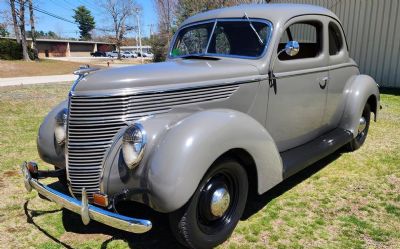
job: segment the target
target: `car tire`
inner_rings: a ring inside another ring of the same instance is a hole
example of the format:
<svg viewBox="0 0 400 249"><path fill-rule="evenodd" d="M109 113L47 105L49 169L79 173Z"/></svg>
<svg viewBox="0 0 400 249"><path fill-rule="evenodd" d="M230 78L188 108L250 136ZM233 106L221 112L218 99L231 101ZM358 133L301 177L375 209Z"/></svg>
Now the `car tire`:
<svg viewBox="0 0 400 249"><path fill-rule="evenodd" d="M246 171L241 164L233 160L225 160L218 161L209 169L191 198L183 207L168 215L172 232L178 241L185 246L192 248L212 248L224 242L232 233L243 213L246 204L248 192L248 180Z"/></svg>
<svg viewBox="0 0 400 249"><path fill-rule="evenodd" d="M357 130L357 134L346 146L347 151L354 151L360 148L364 143L367 137L370 123L371 113L370 105L367 103L364 108L362 114L360 118L360 125L358 129Z"/></svg>

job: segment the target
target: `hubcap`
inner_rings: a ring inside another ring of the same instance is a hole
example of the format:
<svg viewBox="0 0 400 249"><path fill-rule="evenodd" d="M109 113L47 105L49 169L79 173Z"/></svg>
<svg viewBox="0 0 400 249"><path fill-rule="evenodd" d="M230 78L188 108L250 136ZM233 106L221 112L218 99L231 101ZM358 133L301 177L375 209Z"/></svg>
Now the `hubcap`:
<svg viewBox="0 0 400 249"><path fill-rule="evenodd" d="M224 188L217 188L212 195L210 207L211 213L216 217L222 217L228 208L230 203L230 196L228 191Z"/></svg>
<svg viewBox="0 0 400 249"><path fill-rule="evenodd" d="M366 128L367 123L365 118L363 117L361 117L359 121L358 134L359 134L363 133Z"/></svg>

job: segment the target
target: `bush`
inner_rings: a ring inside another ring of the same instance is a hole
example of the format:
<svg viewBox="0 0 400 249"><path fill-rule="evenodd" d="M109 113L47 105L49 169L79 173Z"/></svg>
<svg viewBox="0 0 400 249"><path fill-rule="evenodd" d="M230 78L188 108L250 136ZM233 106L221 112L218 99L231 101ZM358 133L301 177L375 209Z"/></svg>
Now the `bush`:
<svg viewBox="0 0 400 249"><path fill-rule="evenodd" d="M153 62L160 62L165 61L168 49L168 38L166 35L159 33L155 35L152 35L150 39L150 44L152 48L153 58Z"/></svg>
<svg viewBox="0 0 400 249"><path fill-rule="evenodd" d="M22 46L15 41L14 40L6 39L0 39L0 59L7 60L19 60L23 58L22 53ZM29 46L28 49L29 56L32 60L34 57L32 49Z"/></svg>

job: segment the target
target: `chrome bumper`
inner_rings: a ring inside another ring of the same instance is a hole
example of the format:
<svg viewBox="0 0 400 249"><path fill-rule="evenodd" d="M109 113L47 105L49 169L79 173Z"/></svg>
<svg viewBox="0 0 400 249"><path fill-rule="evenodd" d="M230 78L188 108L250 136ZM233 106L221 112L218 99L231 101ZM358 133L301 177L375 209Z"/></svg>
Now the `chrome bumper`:
<svg viewBox="0 0 400 249"><path fill-rule="evenodd" d="M89 204L87 198L85 188L82 192L82 201L76 199L53 189L41 183L36 179L32 177L30 172L27 167L27 163L26 162L21 165L22 172L24 179L24 183L27 190L29 192L33 189L48 199L58 204L71 211L81 215L83 223L86 225L92 220L96 221L115 228L134 233L144 233L150 230L152 227L151 221L133 218L117 214Z"/></svg>

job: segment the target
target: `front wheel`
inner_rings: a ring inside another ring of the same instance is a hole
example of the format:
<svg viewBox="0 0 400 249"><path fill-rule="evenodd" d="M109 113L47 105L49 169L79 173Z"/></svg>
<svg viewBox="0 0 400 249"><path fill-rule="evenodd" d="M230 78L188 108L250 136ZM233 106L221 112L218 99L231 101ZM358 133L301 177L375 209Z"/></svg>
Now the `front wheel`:
<svg viewBox="0 0 400 249"><path fill-rule="evenodd" d="M169 215L171 229L178 241L184 245L193 248L212 248L222 243L230 236L237 224L244 210L247 198L248 190L248 180L246 171L241 164L233 160L223 160L214 164L206 174L200 183L196 191L187 204L178 210Z"/></svg>
<svg viewBox="0 0 400 249"><path fill-rule="evenodd" d="M354 151L358 149L362 146L365 141L367 137L370 123L371 112L370 105L367 103L365 106L361 118L360 116L359 125L357 130L357 134L355 138L347 144L347 150L350 151Z"/></svg>

